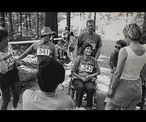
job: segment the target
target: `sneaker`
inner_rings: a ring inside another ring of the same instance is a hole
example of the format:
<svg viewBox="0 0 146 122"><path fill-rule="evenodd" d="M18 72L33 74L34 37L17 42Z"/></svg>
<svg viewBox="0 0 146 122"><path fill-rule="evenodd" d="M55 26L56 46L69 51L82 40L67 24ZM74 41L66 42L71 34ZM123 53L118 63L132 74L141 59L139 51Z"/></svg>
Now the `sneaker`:
<svg viewBox="0 0 146 122"><path fill-rule="evenodd" d="M11 111L12 110L19 110L17 106L17 108L12 107Z"/></svg>
<svg viewBox="0 0 146 122"><path fill-rule="evenodd" d="M87 110L85 108L81 107L76 107L75 110Z"/></svg>
<svg viewBox="0 0 146 122"><path fill-rule="evenodd" d="M87 107L86 110L93 110L92 107Z"/></svg>

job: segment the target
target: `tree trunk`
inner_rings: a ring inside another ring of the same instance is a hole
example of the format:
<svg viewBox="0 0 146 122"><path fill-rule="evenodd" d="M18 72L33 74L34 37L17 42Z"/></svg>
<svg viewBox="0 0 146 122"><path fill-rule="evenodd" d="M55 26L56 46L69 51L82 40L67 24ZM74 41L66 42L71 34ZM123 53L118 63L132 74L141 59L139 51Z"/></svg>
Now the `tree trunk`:
<svg viewBox="0 0 146 122"><path fill-rule="evenodd" d="M96 29L96 12L94 12L94 16L95 26L94 33Z"/></svg>
<svg viewBox="0 0 146 122"><path fill-rule="evenodd" d="M71 12L67 12L67 24L68 30L70 33L70 24ZM68 41L69 43L70 36L68 34Z"/></svg>
<svg viewBox="0 0 146 122"><path fill-rule="evenodd" d="M71 12L67 12L67 25L69 32L70 30L70 22Z"/></svg>
<svg viewBox="0 0 146 122"><path fill-rule="evenodd" d="M127 11L126 14L126 26L128 23L129 15Z"/></svg>
<svg viewBox="0 0 146 122"><path fill-rule="evenodd" d="M43 13L40 13L40 26L41 30L40 28L39 32L41 36L41 31L43 23Z"/></svg>
<svg viewBox="0 0 146 122"><path fill-rule="evenodd" d="M22 12L20 12L20 35L22 38Z"/></svg>
<svg viewBox="0 0 146 122"><path fill-rule="evenodd" d="M37 24L36 29L37 33L37 37L38 39L40 34L39 31L39 12L36 13Z"/></svg>
<svg viewBox="0 0 146 122"><path fill-rule="evenodd" d="M144 17L143 30L143 36L142 41L145 45L146 43L146 13L145 11Z"/></svg>
<svg viewBox="0 0 146 122"><path fill-rule="evenodd" d="M5 27L5 13L4 12L0 12L0 27Z"/></svg>
<svg viewBox="0 0 146 122"><path fill-rule="evenodd" d="M31 31L31 17L30 12L28 12L28 15L29 27Z"/></svg>
<svg viewBox="0 0 146 122"><path fill-rule="evenodd" d="M26 27L26 34L28 38L28 23L27 19L28 15L27 17L27 11L25 15Z"/></svg>
<svg viewBox="0 0 146 122"><path fill-rule="evenodd" d="M13 30L12 17L12 12L10 12L8 13L9 21L9 35L12 40L13 37Z"/></svg>
<svg viewBox="0 0 146 122"><path fill-rule="evenodd" d="M45 21L44 26L52 28L51 29L51 30L56 32L56 37L58 37L58 27L57 22L58 24L57 16L57 12L45 12Z"/></svg>

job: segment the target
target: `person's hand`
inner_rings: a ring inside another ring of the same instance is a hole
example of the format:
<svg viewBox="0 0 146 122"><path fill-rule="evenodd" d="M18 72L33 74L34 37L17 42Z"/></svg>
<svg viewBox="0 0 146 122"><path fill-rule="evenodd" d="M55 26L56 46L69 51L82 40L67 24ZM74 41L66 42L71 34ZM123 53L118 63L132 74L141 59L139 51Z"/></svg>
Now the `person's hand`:
<svg viewBox="0 0 146 122"><path fill-rule="evenodd" d="M86 77L82 77L81 79L84 83L86 81Z"/></svg>
<svg viewBox="0 0 146 122"><path fill-rule="evenodd" d="M22 64L21 63L20 61L16 59L14 64L17 68L18 67Z"/></svg>
<svg viewBox="0 0 146 122"><path fill-rule="evenodd" d="M113 89L110 88L107 93L107 97L110 98L112 97L113 93Z"/></svg>
<svg viewBox="0 0 146 122"><path fill-rule="evenodd" d="M93 77L92 77L88 75L86 77L86 81L92 81Z"/></svg>

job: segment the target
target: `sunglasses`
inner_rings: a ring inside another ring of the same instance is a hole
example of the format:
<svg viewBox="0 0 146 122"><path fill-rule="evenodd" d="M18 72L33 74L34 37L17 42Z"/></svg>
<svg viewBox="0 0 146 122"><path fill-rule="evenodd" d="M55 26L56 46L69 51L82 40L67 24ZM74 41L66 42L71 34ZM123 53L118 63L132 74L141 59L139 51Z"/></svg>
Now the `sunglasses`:
<svg viewBox="0 0 146 122"><path fill-rule="evenodd" d="M121 47L115 46L115 48L120 49L121 49Z"/></svg>

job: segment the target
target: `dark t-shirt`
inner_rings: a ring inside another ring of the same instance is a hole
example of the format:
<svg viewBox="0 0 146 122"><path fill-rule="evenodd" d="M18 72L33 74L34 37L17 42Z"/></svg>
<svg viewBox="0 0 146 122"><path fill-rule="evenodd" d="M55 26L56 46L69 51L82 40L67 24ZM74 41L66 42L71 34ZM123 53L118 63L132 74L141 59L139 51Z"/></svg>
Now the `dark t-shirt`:
<svg viewBox="0 0 146 122"><path fill-rule="evenodd" d="M95 57L97 50L97 49L101 47L102 45L101 37L96 33L94 32L91 36L87 31L79 35L78 40L78 44L77 44L79 49L78 54L79 55L81 55L81 49L85 42L86 43L90 43L92 45L93 49L93 51L92 56Z"/></svg>

